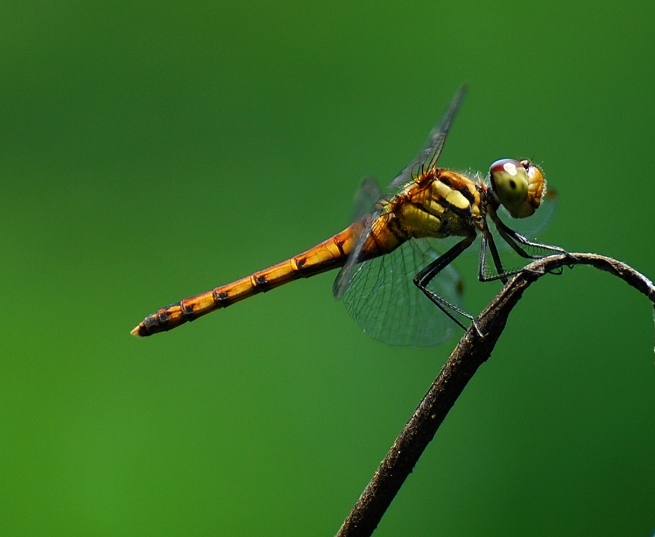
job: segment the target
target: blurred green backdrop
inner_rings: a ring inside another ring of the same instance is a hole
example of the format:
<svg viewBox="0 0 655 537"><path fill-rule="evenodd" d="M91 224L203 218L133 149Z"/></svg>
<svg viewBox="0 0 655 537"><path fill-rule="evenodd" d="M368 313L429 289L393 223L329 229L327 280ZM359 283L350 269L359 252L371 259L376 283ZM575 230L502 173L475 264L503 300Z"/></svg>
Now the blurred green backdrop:
<svg viewBox="0 0 655 537"><path fill-rule="evenodd" d="M0 7L0 225L2 312L0 395L0 526L3 535L172 535L333 535L456 342L427 350L390 348L365 337L331 295L332 273L301 281L166 334L138 341L128 331L156 308L230 281L299 252L343 228L359 178L370 173L387 182L414 156L461 82L471 84L441 162L450 167L483 169L500 156L531 157L542 164L561 198L557 216L542 239L572 250L605 253L655 277L652 147L655 139L655 4L651 2L528 2L328 2L1 2ZM653 310L642 296L610 276L581 268L542 280L523 298L494 354L467 389L380 525L377 535L647 535L655 528L655 383ZM456 264L467 279L467 310L479 312L499 287L475 283L475 255Z"/></svg>

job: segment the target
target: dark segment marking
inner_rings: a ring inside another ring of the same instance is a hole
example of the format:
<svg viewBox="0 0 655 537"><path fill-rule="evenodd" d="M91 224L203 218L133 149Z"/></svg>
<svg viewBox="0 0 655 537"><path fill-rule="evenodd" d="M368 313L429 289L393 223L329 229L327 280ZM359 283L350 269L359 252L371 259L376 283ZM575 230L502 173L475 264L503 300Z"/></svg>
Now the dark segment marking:
<svg viewBox="0 0 655 537"><path fill-rule="evenodd" d="M228 307L231 303L229 295L225 292L218 292L217 293L215 289L212 293L214 302L220 305L220 307Z"/></svg>
<svg viewBox="0 0 655 537"><path fill-rule="evenodd" d="M185 305L183 301L181 302L180 303L180 310L181 308L183 318L187 321L191 321L195 319L194 309L193 305Z"/></svg>
<svg viewBox="0 0 655 537"><path fill-rule="evenodd" d="M255 286L263 292L267 292L270 288L269 283L265 275L258 275L254 277Z"/></svg>
<svg viewBox="0 0 655 537"><path fill-rule="evenodd" d="M154 327L155 327L159 326L160 322L159 315L155 314L150 316L149 316L144 320L143 324L147 330L148 331Z"/></svg>
<svg viewBox="0 0 655 537"><path fill-rule="evenodd" d="M341 255L345 257L346 255L345 250L344 252L343 246L344 242L338 239L334 239L336 240L334 241Z"/></svg>
<svg viewBox="0 0 655 537"><path fill-rule="evenodd" d="M307 258L303 257L297 257L291 259L291 265L292 271L299 276L297 277L303 277L303 278L307 277L305 271L305 267L307 263ZM296 277L294 275L294 280Z"/></svg>

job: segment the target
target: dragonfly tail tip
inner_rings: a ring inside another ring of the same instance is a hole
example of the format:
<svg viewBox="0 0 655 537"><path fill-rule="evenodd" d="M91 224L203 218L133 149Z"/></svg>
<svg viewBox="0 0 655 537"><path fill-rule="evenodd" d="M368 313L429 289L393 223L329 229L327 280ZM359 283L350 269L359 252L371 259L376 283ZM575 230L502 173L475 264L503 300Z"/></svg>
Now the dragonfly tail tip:
<svg viewBox="0 0 655 537"><path fill-rule="evenodd" d="M137 326L132 330L131 330L130 334L138 338L144 337L144 335L141 331L142 325L140 324Z"/></svg>

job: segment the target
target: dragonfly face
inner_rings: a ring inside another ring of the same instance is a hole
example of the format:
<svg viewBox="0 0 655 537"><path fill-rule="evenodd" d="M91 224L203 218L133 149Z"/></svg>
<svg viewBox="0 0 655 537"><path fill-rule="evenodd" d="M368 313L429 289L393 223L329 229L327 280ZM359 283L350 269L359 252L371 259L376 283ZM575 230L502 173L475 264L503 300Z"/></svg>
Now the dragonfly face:
<svg viewBox="0 0 655 537"><path fill-rule="evenodd" d="M436 166L453 119L464 93L463 87L456 94L442 121L430 135L427 145L389 185L396 195L382 196L373 181L365 181L359 198L370 202L370 211L341 232L297 256L241 279L171 305L145 318L131 333L137 336L146 336L171 329L215 310L297 279L307 277L341 267L333 287L334 297L343 300L348 311L367 334L389 344L427 346L436 344L448 338L456 324L464 328L462 320L474 318L460 308L462 286L459 277L450 264L480 236L481 240L479 279L483 281L499 279L505 282L512 272L504 270L488 220L492 222L496 235L524 259L533 259L562 249L532 242L509 227L500 219L497 210L503 206L513 218L526 218L533 215L541 204L545 191L545 179L540 169L527 160L502 159L491 165L488 185L482 179ZM438 240L456 236L460 241L448 249L441 248ZM487 266L487 252L493 263Z"/></svg>
<svg viewBox="0 0 655 537"><path fill-rule="evenodd" d="M511 159L502 159L493 163L490 168L490 176L491 188L502 204L514 218L525 218L533 215L539 207L546 192L546 183L541 169L527 160L518 161Z"/></svg>

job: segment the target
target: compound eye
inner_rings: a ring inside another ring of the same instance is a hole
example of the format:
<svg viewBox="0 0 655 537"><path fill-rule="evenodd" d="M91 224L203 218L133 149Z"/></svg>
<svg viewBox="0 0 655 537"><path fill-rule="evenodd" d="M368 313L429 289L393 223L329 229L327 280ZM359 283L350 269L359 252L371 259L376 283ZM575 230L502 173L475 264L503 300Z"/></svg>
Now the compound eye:
<svg viewBox="0 0 655 537"><path fill-rule="evenodd" d="M528 160L501 159L493 163L490 168L491 185L499 200L514 218L524 218L532 215L539 206L544 192L545 183L542 172Z"/></svg>

